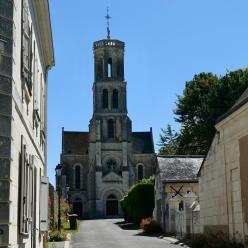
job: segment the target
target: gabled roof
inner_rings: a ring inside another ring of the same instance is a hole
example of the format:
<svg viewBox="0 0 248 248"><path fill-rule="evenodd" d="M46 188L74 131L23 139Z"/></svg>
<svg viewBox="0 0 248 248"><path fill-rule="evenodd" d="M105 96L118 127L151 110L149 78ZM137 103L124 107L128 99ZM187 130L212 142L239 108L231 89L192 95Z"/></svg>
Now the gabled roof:
<svg viewBox="0 0 248 248"><path fill-rule="evenodd" d="M147 132L134 132L132 133L132 137L133 153L136 154L143 154L154 153L154 149L152 133L153 132L149 131Z"/></svg>
<svg viewBox="0 0 248 248"><path fill-rule="evenodd" d="M182 156L177 155L173 156L159 156L157 157L158 161L158 172L160 175L161 180L164 182L197 182L198 178L197 174L204 158L204 156Z"/></svg>
<svg viewBox="0 0 248 248"><path fill-rule="evenodd" d="M88 154L89 138L89 134L88 132L66 131L62 131L62 138L63 154ZM152 131L147 131L149 132L134 132L132 133L132 137L133 153L136 154L150 154L154 153L154 147L153 142Z"/></svg>
<svg viewBox="0 0 248 248"><path fill-rule="evenodd" d="M230 115L237 110L246 103L248 102L248 87L241 96L231 108L224 114L219 118L217 119L216 123L218 123L226 118Z"/></svg>
<svg viewBox="0 0 248 248"><path fill-rule="evenodd" d="M83 155L88 154L89 133L87 132L66 131L65 131L63 131L62 136L63 134L62 141L63 151L62 149L63 154L70 154Z"/></svg>

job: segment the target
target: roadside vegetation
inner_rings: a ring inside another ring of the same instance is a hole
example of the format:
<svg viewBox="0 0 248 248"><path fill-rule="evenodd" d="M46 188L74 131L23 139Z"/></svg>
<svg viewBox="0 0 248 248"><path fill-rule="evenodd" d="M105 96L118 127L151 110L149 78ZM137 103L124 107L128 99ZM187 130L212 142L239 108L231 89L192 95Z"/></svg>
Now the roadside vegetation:
<svg viewBox="0 0 248 248"><path fill-rule="evenodd" d="M49 227L48 241L51 242L65 241L67 238L68 234L73 234L79 232L80 222L81 221L77 220L77 229L71 229L69 219L69 214L73 213L72 212L72 209L70 205L67 201L63 200L62 199L60 204L61 208L61 223L60 230L58 230L58 209L57 202L56 200L53 202L49 202ZM52 209L50 206L53 206Z"/></svg>
<svg viewBox="0 0 248 248"><path fill-rule="evenodd" d="M154 179L143 179L143 180L131 187L127 193L122 199L120 203L124 214L125 221L117 223L122 229L130 230L131 229L138 229L143 230L143 234L149 235L153 235L161 232L160 224L153 219L152 218L154 207Z"/></svg>

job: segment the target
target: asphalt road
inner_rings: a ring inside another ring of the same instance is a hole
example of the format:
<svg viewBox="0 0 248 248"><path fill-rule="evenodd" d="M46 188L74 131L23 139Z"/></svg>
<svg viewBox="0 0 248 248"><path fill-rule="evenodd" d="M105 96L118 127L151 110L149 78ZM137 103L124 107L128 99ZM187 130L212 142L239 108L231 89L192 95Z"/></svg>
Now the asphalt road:
<svg viewBox="0 0 248 248"><path fill-rule="evenodd" d="M154 237L150 237L138 235L138 231L134 230L124 230L115 224L113 224L122 220L119 219L106 219L102 220L86 220L81 223L80 229L80 233L73 235L71 245L72 248L174 248L177 246L169 244L167 241Z"/></svg>

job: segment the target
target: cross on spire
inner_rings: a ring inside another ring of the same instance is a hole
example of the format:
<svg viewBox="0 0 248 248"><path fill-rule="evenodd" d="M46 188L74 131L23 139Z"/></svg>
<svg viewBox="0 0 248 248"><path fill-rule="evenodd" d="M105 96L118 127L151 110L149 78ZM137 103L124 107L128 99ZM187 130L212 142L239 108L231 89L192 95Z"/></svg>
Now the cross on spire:
<svg viewBox="0 0 248 248"><path fill-rule="evenodd" d="M111 16L109 14L109 8L107 8L107 15L105 17L107 21L107 39L110 39L110 34L109 21L111 18Z"/></svg>

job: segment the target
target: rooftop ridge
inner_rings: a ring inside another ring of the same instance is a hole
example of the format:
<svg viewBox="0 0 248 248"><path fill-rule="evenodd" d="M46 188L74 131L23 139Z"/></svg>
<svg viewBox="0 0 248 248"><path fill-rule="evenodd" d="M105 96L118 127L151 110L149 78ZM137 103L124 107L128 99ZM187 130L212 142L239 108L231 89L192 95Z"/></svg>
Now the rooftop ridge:
<svg viewBox="0 0 248 248"><path fill-rule="evenodd" d="M157 155L158 159L159 157L164 158L203 158L206 156L204 155Z"/></svg>

